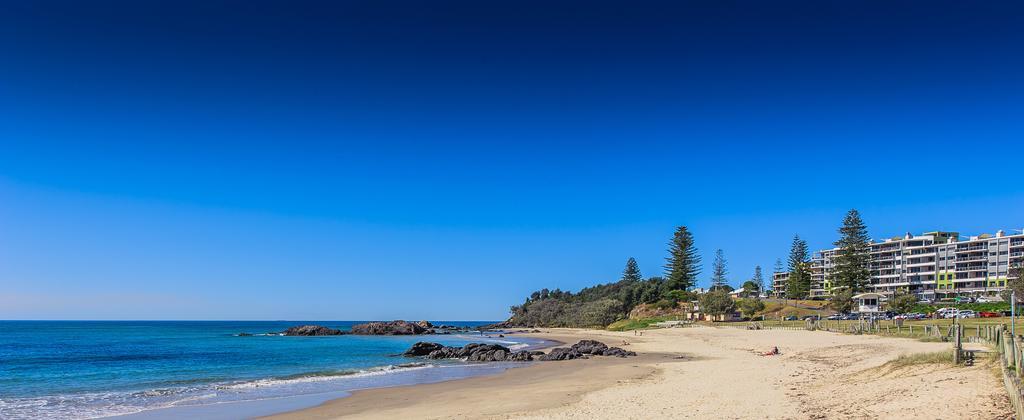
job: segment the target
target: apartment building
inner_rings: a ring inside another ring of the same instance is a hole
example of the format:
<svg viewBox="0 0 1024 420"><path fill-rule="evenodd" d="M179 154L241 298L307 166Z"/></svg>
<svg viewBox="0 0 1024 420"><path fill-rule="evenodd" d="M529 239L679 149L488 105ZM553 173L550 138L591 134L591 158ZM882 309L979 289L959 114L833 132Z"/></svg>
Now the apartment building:
<svg viewBox="0 0 1024 420"><path fill-rule="evenodd" d="M784 296L784 293L789 276L789 272L773 272L772 290L772 294L777 297Z"/></svg>
<svg viewBox="0 0 1024 420"><path fill-rule="evenodd" d="M869 247L870 257L871 288L874 292L890 295L898 291L906 291L928 300L965 295L975 296L994 295L1005 289L1007 282L1016 277L1013 268L1016 264L1024 264L1024 231L1010 235L1000 230L994 234L984 234L976 236L962 236L955 232L938 231L892 238L881 241L872 241ZM835 269L835 258L841 250L835 248L814 252L810 265L811 277L810 298L828 298L834 285L831 280ZM777 292L784 291L787 273L774 273L773 284Z"/></svg>

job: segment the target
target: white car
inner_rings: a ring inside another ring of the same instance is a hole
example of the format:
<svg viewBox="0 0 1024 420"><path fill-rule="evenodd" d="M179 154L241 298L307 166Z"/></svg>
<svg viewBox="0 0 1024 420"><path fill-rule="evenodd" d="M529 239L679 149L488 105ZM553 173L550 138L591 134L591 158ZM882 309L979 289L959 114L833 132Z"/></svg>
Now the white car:
<svg viewBox="0 0 1024 420"><path fill-rule="evenodd" d="M972 310L962 310L957 313L957 317L960 318L977 318L978 316L976 312Z"/></svg>

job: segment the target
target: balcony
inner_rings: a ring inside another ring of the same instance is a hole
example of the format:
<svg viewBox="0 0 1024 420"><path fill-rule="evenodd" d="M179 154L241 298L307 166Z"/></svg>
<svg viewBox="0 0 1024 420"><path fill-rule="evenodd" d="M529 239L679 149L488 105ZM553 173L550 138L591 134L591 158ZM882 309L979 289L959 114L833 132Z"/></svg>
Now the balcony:
<svg viewBox="0 0 1024 420"><path fill-rule="evenodd" d="M954 260L958 262L979 261L985 260L988 258L987 256L983 254L984 255L966 256L957 256Z"/></svg>

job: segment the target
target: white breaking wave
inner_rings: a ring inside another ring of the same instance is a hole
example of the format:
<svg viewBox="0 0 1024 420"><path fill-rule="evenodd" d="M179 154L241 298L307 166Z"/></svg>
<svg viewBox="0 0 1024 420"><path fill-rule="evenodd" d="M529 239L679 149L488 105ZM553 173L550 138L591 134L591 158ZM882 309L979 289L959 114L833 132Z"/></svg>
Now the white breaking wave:
<svg viewBox="0 0 1024 420"><path fill-rule="evenodd" d="M312 383L363 378L432 368L437 366L430 364L404 364L382 366L360 370L328 372L284 378L271 378L231 383L212 384L204 386L163 388L141 391L68 394L39 397L13 398L0 398L0 419L7 420L64 419L91 419L132 414L155 409L201 404L219 400L244 401L264 398L258 393L253 395L249 391L257 389L270 389Z"/></svg>
<svg viewBox="0 0 1024 420"><path fill-rule="evenodd" d="M354 371L339 371L335 373L329 373L299 376L288 378L272 378L220 385L217 389L229 390L234 389L247 389L292 384L316 382L331 381L347 378L354 378L383 375L391 373L424 369L436 367L435 365L427 364L408 364L406 365L389 365Z"/></svg>

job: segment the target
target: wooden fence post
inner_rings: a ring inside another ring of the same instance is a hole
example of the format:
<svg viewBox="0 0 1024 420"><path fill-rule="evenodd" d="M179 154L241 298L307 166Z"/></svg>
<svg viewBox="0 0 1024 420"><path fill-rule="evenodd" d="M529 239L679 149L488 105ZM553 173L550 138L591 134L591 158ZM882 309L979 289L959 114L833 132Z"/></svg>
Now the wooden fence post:
<svg viewBox="0 0 1024 420"><path fill-rule="evenodd" d="M953 358L954 365L959 365L961 361L961 354L962 348L961 337L958 331L955 335L954 353Z"/></svg>

